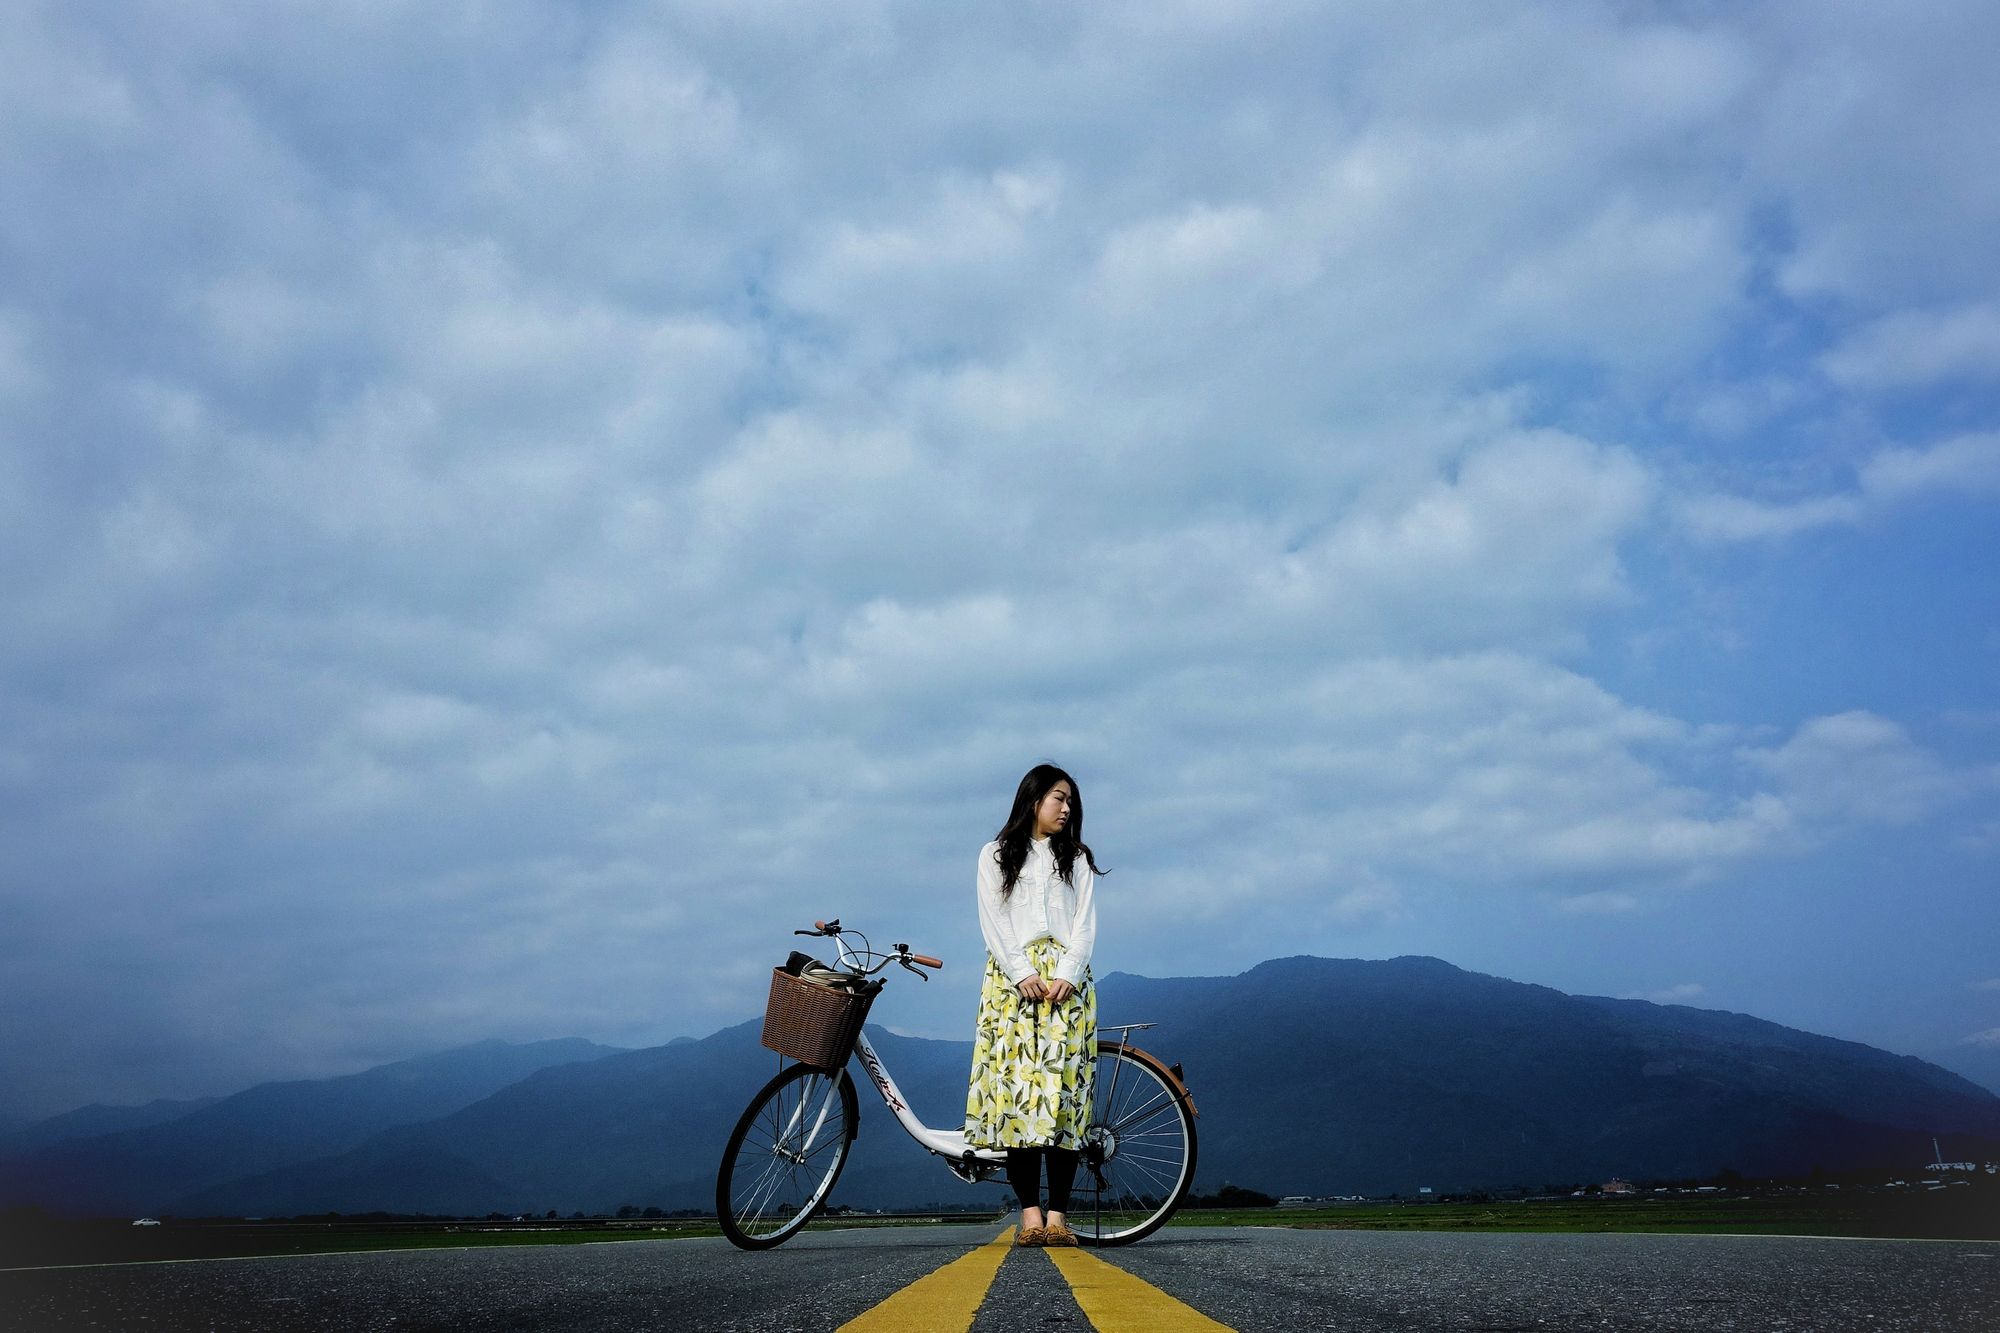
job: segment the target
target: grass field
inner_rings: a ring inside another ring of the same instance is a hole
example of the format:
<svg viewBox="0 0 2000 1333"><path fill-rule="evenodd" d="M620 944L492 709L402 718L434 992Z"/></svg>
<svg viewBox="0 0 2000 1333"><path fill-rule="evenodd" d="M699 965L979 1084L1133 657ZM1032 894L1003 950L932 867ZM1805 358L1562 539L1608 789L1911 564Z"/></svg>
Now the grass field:
<svg viewBox="0 0 2000 1333"><path fill-rule="evenodd" d="M128 1220L14 1219L0 1221L0 1269L84 1263L120 1263L409 1249L610 1243L721 1235L714 1219L466 1221L234 1221L165 1219L159 1227L133 1227ZM816 1219L812 1228L924 1225L943 1221L994 1220L993 1213L967 1218L933 1215L884 1216L856 1215Z"/></svg>
<svg viewBox="0 0 2000 1333"><path fill-rule="evenodd" d="M1325 1207L1181 1211L1170 1225L1457 1231L1730 1233L2000 1239L2000 1191L1984 1189L1926 1193L1859 1194L1836 1198L1808 1195L1536 1199L1483 1202L1362 1202ZM461 1221L302 1220L282 1221L167 1220L159 1227L134 1228L127 1220L79 1221L15 1215L0 1230L0 1268L87 1263L116 1263L449 1247L588 1244L720 1235L712 1219ZM998 1220L986 1215L839 1216L815 1221L814 1229Z"/></svg>

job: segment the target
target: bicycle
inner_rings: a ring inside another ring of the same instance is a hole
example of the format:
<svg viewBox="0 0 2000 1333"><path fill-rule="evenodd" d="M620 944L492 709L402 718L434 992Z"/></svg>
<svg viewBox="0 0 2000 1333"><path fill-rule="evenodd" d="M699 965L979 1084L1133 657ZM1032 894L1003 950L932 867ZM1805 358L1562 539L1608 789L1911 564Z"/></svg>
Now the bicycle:
<svg viewBox="0 0 2000 1333"><path fill-rule="evenodd" d="M1068 1223L1085 1246L1114 1246L1138 1241L1163 1225L1183 1201L1192 1183L1196 1160L1196 1109L1178 1064L1170 1065L1130 1043L1129 1033L1153 1026L1151 1022L1098 1027L1093 1115L1081 1151ZM717 1215L724 1235L740 1249L769 1249L797 1235L826 1204L858 1131L858 1099L843 1057L836 1068L797 1062L785 1066L751 1099L727 1141L717 1179ZM1005 1150L968 1146L962 1128L927 1127L915 1116L865 1032L856 1030L852 1053L904 1131L968 1185L988 1181L1005 1168ZM793 934L831 938L837 951L836 964L821 974L872 999L887 979L866 980L895 962L926 980L943 962L896 944L892 953L876 953L858 930L843 929L836 918ZM859 938L861 948L850 947L846 936Z"/></svg>

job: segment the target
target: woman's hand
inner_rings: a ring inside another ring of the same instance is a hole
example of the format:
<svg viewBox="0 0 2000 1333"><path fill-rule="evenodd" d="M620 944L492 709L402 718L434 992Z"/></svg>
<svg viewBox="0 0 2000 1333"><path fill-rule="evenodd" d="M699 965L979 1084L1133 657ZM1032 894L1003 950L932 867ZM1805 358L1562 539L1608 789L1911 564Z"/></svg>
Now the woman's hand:
<svg viewBox="0 0 2000 1333"><path fill-rule="evenodd" d="M1048 998L1049 986L1039 975L1030 975L1017 983L1017 990L1024 999L1034 1003Z"/></svg>
<svg viewBox="0 0 2000 1333"><path fill-rule="evenodd" d="M1075 993L1075 986L1065 979L1055 978L1045 983L1046 998L1052 1004L1059 1004L1063 1002Z"/></svg>

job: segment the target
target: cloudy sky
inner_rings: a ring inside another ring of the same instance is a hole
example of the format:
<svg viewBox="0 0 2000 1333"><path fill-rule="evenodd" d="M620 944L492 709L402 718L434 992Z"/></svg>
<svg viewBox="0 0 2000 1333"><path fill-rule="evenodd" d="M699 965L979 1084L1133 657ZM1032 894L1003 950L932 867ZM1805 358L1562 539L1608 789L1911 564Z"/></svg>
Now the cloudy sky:
<svg viewBox="0 0 2000 1333"><path fill-rule="evenodd" d="M794 926L830 914L947 957L939 982L894 984L877 1018L924 1035L968 1034L978 959L972 863L1025 767L1052 758L1078 774L1103 881L1098 971L1213 975L1296 952L1368 958L1417 953L1555 988L1723 1007L1914 1053L2000 1046L2000 157L2000 9L1964 3L1076 4L134 4L0 10L0 1086L0 1115L233 1090L259 1079L327 1074L486 1037L648 1044L751 1017Z"/></svg>

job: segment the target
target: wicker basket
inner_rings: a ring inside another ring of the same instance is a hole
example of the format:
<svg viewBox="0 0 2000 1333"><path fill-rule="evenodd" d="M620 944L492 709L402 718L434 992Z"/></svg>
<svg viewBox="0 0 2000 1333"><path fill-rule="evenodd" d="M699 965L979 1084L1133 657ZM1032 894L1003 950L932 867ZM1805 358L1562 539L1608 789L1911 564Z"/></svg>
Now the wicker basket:
<svg viewBox="0 0 2000 1333"><path fill-rule="evenodd" d="M872 990L859 991L816 984L774 967L761 1041L763 1045L789 1058L820 1068L838 1069L846 1065L873 999Z"/></svg>

